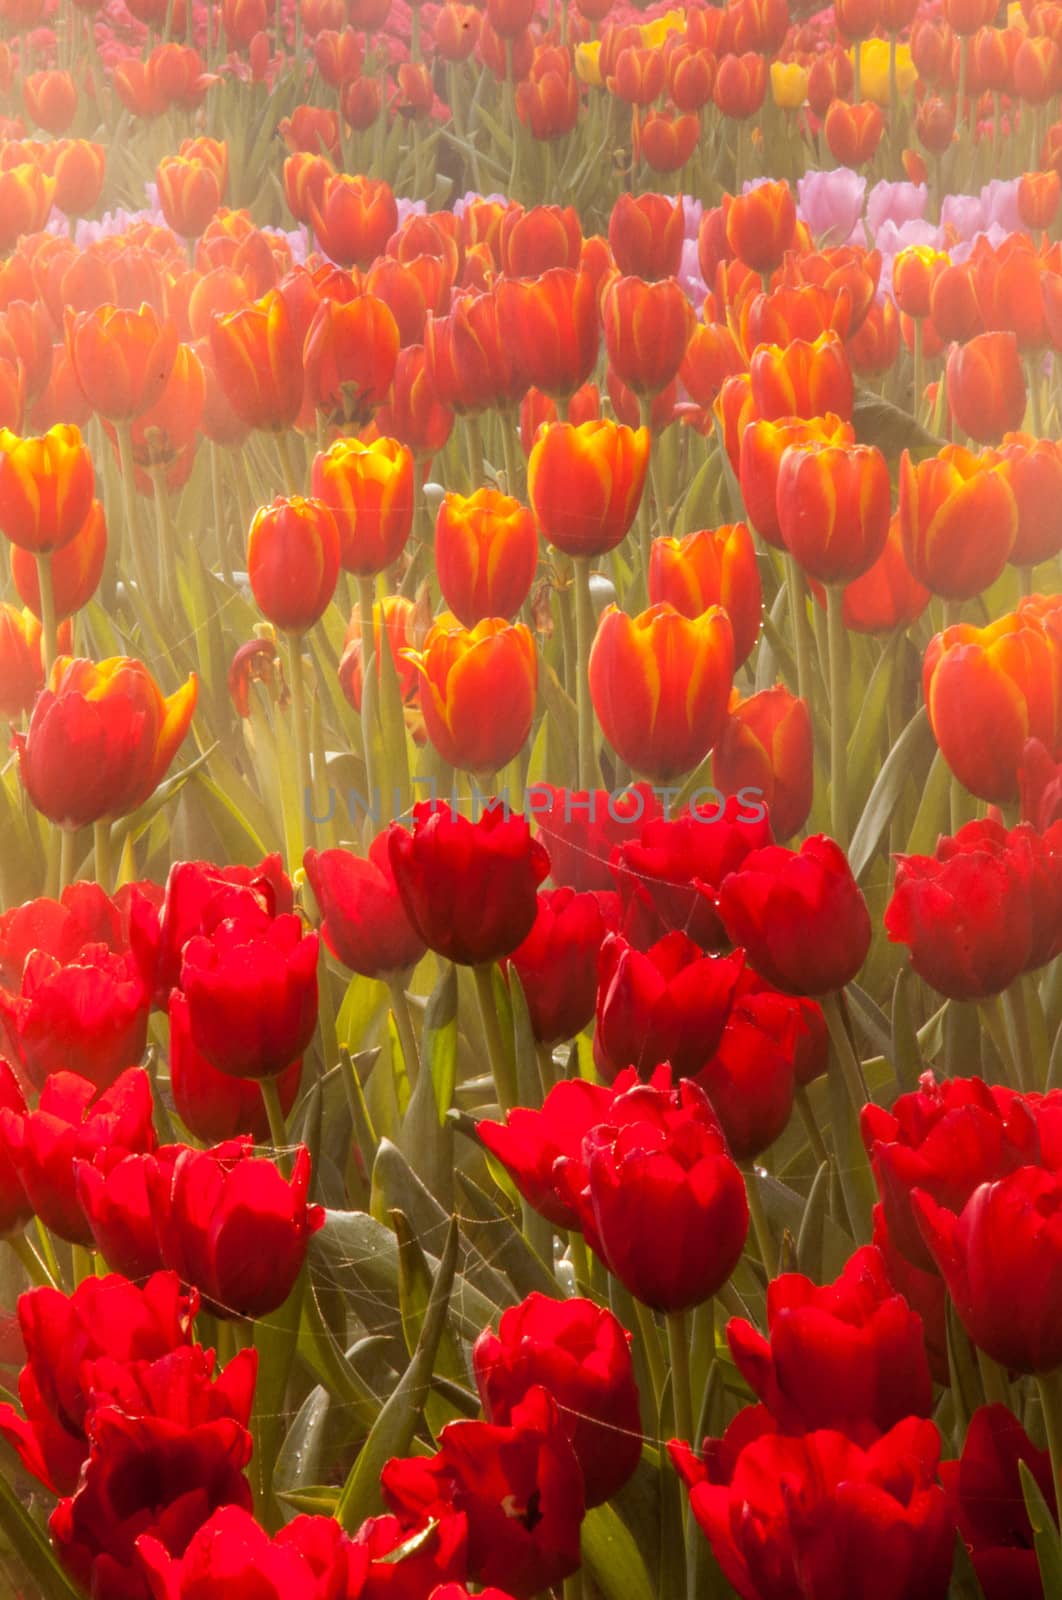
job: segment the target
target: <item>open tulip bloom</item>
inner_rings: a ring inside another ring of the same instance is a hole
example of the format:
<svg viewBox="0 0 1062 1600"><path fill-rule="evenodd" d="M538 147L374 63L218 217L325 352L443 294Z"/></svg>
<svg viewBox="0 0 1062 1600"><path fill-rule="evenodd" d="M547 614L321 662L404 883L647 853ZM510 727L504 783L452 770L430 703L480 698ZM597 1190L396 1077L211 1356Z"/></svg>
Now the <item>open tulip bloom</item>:
<svg viewBox="0 0 1062 1600"><path fill-rule="evenodd" d="M1062 4L979 0L736 0L668 8L631 0L73 0L0 0L0 866L0 1573L0 1593L93 1600L1057 1600L1062 1596Z"/></svg>

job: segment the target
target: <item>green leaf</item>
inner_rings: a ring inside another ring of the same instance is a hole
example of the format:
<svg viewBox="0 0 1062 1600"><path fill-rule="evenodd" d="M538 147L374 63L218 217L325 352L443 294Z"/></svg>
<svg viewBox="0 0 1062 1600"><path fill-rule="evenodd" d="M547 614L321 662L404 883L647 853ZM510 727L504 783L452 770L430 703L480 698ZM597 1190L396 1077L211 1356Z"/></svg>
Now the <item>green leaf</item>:
<svg viewBox="0 0 1062 1600"><path fill-rule="evenodd" d="M889 753L874 784L853 835L849 851L850 864L857 881L862 878L879 850L883 838L908 781L913 776L920 781L935 743L925 707L920 707ZM938 751L930 771L923 801L924 805L934 779L936 763L943 760Z"/></svg>
<svg viewBox="0 0 1062 1600"><path fill-rule="evenodd" d="M459 1170L456 1175L463 1201L461 1218L463 1230L473 1243L489 1253L492 1264L504 1272L521 1298L535 1291L556 1298L564 1298L564 1292L539 1255L530 1246L522 1231L506 1213L502 1211L468 1174Z"/></svg>
<svg viewBox="0 0 1062 1600"><path fill-rule="evenodd" d="M66 1575L52 1553L48 1538L22 1505L4 1474L0 1471L0 1527L21 1567L19 1576L33 1583L48 1600L81 1600L81 1592Z"/></svg>
<svg viewBox="0 0 1062 1600"><path fill-rule="evenodd" d="M830 1168L828 1162L823 1162L819 1167L812 1184L800 1224L796 1247L798 1270L817 1283L823 1280L823 1238L830 1187Z"/></svg>
<svg viewBox="0 0 1062 1600"><path fill-rule="evenodd" d="M340 1045L345 1045L354 1055L360 1051L384 1008L386 1001L386 989L377 981L356 973L350 980L336 1018L336 1037Z"/></svg>
<svg viewBox="0 0 1062 1600"><path fill-rule="evenodd" d="M942 753L938 748L923 787L922 797L912 830L906 845L905 854L932 854L940 835L949 831L950 821L948 801L953 778Z"/></svg>
<svg viewBox="0 0 1062 1600"><path fill-rule="evenodd" d="M457 1265L459 1239L456 1219L452 1219L434 1281L421 1332L413 1357L381 1411L348 1476L334 1513L344 1530L352 1534L368 1516L381 1508L380 1477L385 1463L393 1457L409 1453L429 1390L431 1376L444 1328Z"/></svg>
<svg viewBox="0 0 1062 1600"><path fill-rule="evenodd" d="M942 449L946 441L936 436L920 424L911 413L878 394L860 387L856 392L852 420L858 442L877 446L889 460L896 460L905 448L916 457L931 455Z"/></svg>
<svg viewBox="0 0 1062 1600"><path fill-rule="evenodd" d="M904 967L897 972L893 994L891 1020L892 1041L890 1055L901 1093L915 1090L924 1064L924 1060L913 1018L911 1004L912 975L909 968Z"/></svg>
<svg viewBox="0 0 1062 1600"><path fill-rule="evenodd" d="M606 1503L588 1512L582 1525L581 1542L583 1560L595 1585L605 1600L656 1600L655 1586L651 1580L639 1547L629 1529L612 1506Z"/></svg>
<svg viewBox="0 0 1062 1600"><path fill-rule="evenodd" d="M1045 1596L1062 1596L1062 1547L1056 1522L1032 1473L1025 1461L1018 1461L1026 1510L1033 1530L1034 1542Z"/></svg>

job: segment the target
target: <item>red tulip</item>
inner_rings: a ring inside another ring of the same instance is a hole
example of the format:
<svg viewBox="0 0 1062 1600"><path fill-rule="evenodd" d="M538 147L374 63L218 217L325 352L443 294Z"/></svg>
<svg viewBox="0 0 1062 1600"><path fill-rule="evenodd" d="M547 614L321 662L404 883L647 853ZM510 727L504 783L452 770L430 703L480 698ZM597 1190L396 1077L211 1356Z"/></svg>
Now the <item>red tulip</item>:
<svg viewBox="0 0 1062 1600"><path fill-rule="evenodd" d="M598 959L602 941L618 920L618 901L606 892L579 894L567 886L539 893L537 916L530 933L507 959L522 982L534 1036L542 1043L555 1044L579 1034L593 1018L598 977Z"/></svg>
<svg viewBox="0 0 1062 1600"><path fill-rule="evenodd" d="M425 952L425 943L414 929L404 909L390 863L386 832L374 838L364 859L346 850L307 851L304 862L307 876L322 914L321 932L328 950L348 968L367 977L398 973L414 966Z"/></svg>

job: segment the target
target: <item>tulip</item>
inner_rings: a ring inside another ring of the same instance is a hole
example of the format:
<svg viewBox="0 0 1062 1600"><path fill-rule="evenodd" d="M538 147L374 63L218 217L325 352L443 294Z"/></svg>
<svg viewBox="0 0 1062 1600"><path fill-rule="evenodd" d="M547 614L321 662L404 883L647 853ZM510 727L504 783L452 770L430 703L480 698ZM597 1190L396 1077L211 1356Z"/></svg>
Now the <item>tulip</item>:
<svg viewBox="0 0 1062 1600"><path fill-rule="evenodd" d="M671 1089L668 1069L661 1067L651 1084L640 1084L616 1096L603 1121L586 1134L581 1162L560 1162L560 1171L590 1245L629 1292L651 1308L677 1314L703 1302L723 1287L740 1258L749 1226L744 1180L729 1155L716 1118L703 1091L688 1080Z"/></svg>
<svg viewBox="0 0 1062 1600"><path fill-rule="evenodd" d="M499 318L499 298L491 292L456 295L446 317L428 316L424 336L426 371L440 399L459 413L477 412L497 406L505 406L517 399L523 386Z"/></svg>
<svg viewBox="0 0 1062 1600"><path fill-rule="evenodd" d="M15 1170L30 1207L46 1226L68 1242L91 1245L92 1234L76 1195L74 1159L93 1160L106 1171L129 1153L152 1151L154 1143L150 1081L143 1070L130 1067L101 1091L96 1084L69 1071L56 1072L44 1082L37 1111L0 1110L0 1142Z"/></svg>
<svg viewBox="0 0 1062 1600"><path fill-rule="evenodd" d="M850 367L842 342L836 333L828 331L812 342L796 339L785 348L765 344L753 352L750 363L752 397L756 412L762 419L774 421L787 417L815 418L833 413L844 420L851 420L854 398L854 391Z"/></svg>
<svg viewBox="0 0 1062 1600"><path fill-rule="evenodd" d="M893 514L885 546L880 556L862 576L845 586L842 611L844 626L849 631L865 633L889 633L916 620L928 605L932 593L911 574L904 552L899 512ZM817 599L822 599L822 591L815 586Z"/></svg>
<svg viewBox="0 0 1062 1600"><path fill-rule="evenodd" d="M381 251L398 226L398 213L394 196L387 182L338 172L326 181L319 206L310 198L310 218L313 229L324 252L342 266L367 267Z"/></svg>
<svg viewBox="0 0 1062 1600"><path fill-rule="evenodd" d="M790 445L782 455L777 478L777 514L782 540L799 565L822 583L846 583L864 574L881 555L887 539L891 512L891 487L886 459L875 446L827 444L815 441Z"/></svg>
<svg viewBox="0 0 1062 1600"><path fill-rule="evenodd" d="M1017 193L1018 207L1022 222L1031 230L1045 230L1050 227L1058 211L1062 190L1062 176L1056 171L1050 170L1043 172L1027 172L1020 176Z"/></svg>
<svg viewBox="0 0 1062 1600"><path fill-rule="evenodd" d="M490 807L474 822L452 813L449 807L429 801L414 805L412 831L394 822L388 832L389 861L409 920L430 950L462 965L483 965L511 954L531 932L537 913L537 888L549 871L549 860L543 847L532 837L525 817L515 814L506 816L500 807Z"/></svg>
<svg viewBox="0 0 1062 1600"><path fill-rule="evenodd" d="M714 529L703 529L680 539L663 538L653 541L648 578L650 604L668 602L687 618L696 618L713 605L721 605L727 611L734 633L735 668L743 664L750 654L758 637L762 605L762 592L754 547L746 524L738 523Z"/></svg>
<svg viewBox="0 0 1062 1600"><path fill-rule="evenodd" d="M175 1108L184 1126L197 1139L209 1144L250 1134L258 1144L268 1142L270 1128L258 1082L218 1071L192 1041L188 1000L178 989L170 993L168 1012L170 1028L170 1084ZM302 1063L297 1059L278 1077L277 1084L282 1112L286 1115L294 1103L300 1086ZM121 1264L103 1252L117 1269Z"/></svg>
<svg viewBox="0 0 1062 1600"><path fill-rule="evenodd" d="M786 841L802 829L810 812L813 795L813 741L811 720L807 703L780 684L733 704L713 754L713 774L717 788L725 795L753 797L765 810L776 839Z"/></svg>
<svg viewBox="0 0 1062 1600"><path fill-rule="evenodd" d="M790 445L817 440L840 447L855 444L851 425L830 413L820 418L783 417L772 421L751 418L740 435L740 454L736 470L747 515L752 526L762 539L780 549L785 549L778 517L777 483L782 456Z"/></svg>
<svg viewBox="0 0 1062 1600"><path fill-rule="evenodd" d="M946 379L948 405L959 427L977 441L985 443L999 440L1005 432L1020 429L1026 406L1026 383L1015 336L1007 331L979 334L965 345L955 347L947 358Z"/></svg>
<svg viewBox="0 0 1062 1600"><path fill-rule="evenodd" d="M197 238L217 211L222 199L222 184L217 171L201 160L169 155L160 162L156 172L160 208L168 223L177 234L185 238Z"/></svg>
<svg viewBox="0 0 1062 1600"><path fill-rule="evenodd" d="M900 250L893 261L893 296L900 311L913 318L927 318L931 311L931 291L936 277L950 263L947 254L928 245L913 245Z"/></svg>
<svg viewBox="0 0 1062 1600"><path fill-rule="evenodd" d="M0 1031L7 1052L29 1082L39 1087L51 1074L69 1069L102 1089L113 1083L121 1072L142 1058L146 1042L150 997L133 956L127 949L113 950L104 943L87 943L62 959L46 948L33 948L9 988L0 988Z"/></svg>
<svg viewBox="0 0 1062 1600"><path fill-rule="evenodd" d="M510 625L501 618L488 618L469 629L449 627L443 619L428 632L422 651L409 654L420 674L422 710L429 739L445 761L465 771L488 774L506 765L523 748L531 729L537 689L537 659L533 637L524 624Z"/></svg>
<svg viewBox="0 0 1062 1600"><path fill-rule="evenodd" d="M496 1335L489 1327L479 1336L472 1349L473 1372L488 1422L506 1425L530 1388L540 1384L553 1399L582 1471L588 1507L603 1504L622 1488L635 1471L641 1455L640 1403L630 1352L631 1336L608 1309L579 1298L561 1302L536 1292L502 1314Z"/></svg>
<svg viewBox="0 0 1062 1600"><path fill-rule="evenodd" d="M419 462L444 448L452 430L454 419L452 410L441 402L428 375L423 345L415 344L400 350L396 362L389 403L378 411L376 421L381 434L394 437L411 450Z"/></svg>
<svg viewBox="0 0 1062 1600"><path fill-rule="evenodd" d="M859 972L870 947L871 927L868 909L841 848L831 839L820 834L805 840L797 853L774 845L752 853L721 883L718 899L719 914L734 944L743 946L754 969L782 992L814 996L829 994L844 987Z"/></svg>
<svg viewBox="0 0 1062 1600"><path fill-rule="evenodd" d="M52 208L56 185L55 178L48 178L34 162L21 162L0 171L0 251L5 255L12 250L21 236L37 232L44 227Z"/></svg>
<svg viewBox="0 0 1062 1600"><path fill-rule="evenodd" d="M414 603L401 595L388 595L374 608L371 650L375 654L377 687L381 682L383 667L382 644L386 640L408 726L418 743L424 743L423 721L420 715L419 674L406 653L413 647L413 625ZM364 630L362 626L360 606L355 606L350 617L338 670L340 685L348 702L360 714L363 701L364 664L363 659Z"/></svg>
<svg viewBox="0 0 1062 1600"><path fill-rule="evenodd" d="M677 117L669 116L651 109L641 126L639 135L641 156L654 172L674 172L682 169L691 158L700 140L701 128L699 117L692 112Z"/></svg>
<svg viewBox="0 0 1062 1600"><path fill-rule="evenodd" d="M568 886L540 892L535 925L508 960L521 980L535 1039L551 1045L573 1037L582 1031L593 1018L597 983L598 956L604 936L616 923L619 905L613 893L577 893Z"/></svg>
<svg viewBox="0 0 1062 1600"><path fill-rule="evenodd" d="M729 328L722 323L695 324L686 349L686 353L679 374L682 385L697 404L707 408L713 405L726 379L744 370L744 360Z"/></svg>
<svg viewBox="0 0 1062 1600"><path fill-rule="evenodd" d="M183 687L166 699L143 663L119 656L97 663L60 656L54 664L48 685L37 699L26 734L13 736L21 781L34 807L60 826L71 829L131 812L147 800L162 780L189 727L197 697L197 680L194 673Z"/></svg>
<svg viewBox="0 0 1062 1600"><path fill-rule="evenodd" d="M620 273L652 281L676 276L680 268L684 233L683 204L663 195L655 194L632 195L624 193L615 202L609 219L608 242Z"/></svg>
<svg viewBox="0 0 1062 1600"><path fill-rule="evenodd" d="M286 157L283 166L283 185L286 204L295 221L308 227L311 219L311 203L319 207L322 200L325 183L334 173L334 168L327 156L301 151Z"/></svg>
<svg viewBox="0 0 1062 1600"><path fill-rule="evenodd" d="M295 1518L272 1539L243 1505L223 1505L199 1525L179 1555L157 1538L147 1534L137 1542L137 1557L152 1591L180 1600L193 1600L198 1587L226 1588L235 1596L254 1594L264 1600L282 1600L295 1594L316 1595L328 1592L343 1593L351 1570L362 1571L355 1545L331 1517L302 1515ZM402 1583L409 1557L396 1563Z"/></svg>
<svg viewBox="0 0 1062 1600"><path fill-rule="evenodd" d="M178 341L176 325L160 319L150 305L143 304L138 311L104 304L95 310L68 315L66 326L67 345L76 378L90 406L101 416L113 422L129 422L157 403L166 387L176 358Z"/></svg>
<svg viewBox="0 0 1062 1600"><path fill-rule="evenodd" d="M528 466L528 495L544 538L568 555L586 557L603 554L619 545L634 521L648 470L650 435L645 428L635 431L605 419L578 424L559 423L546 427L533 447Z"/></svg>
<svg viewBox="0 0 1062 1600"><path fill-rule="evenodd" d="M473 52L477 44L481 18L480 12L473 6L461 4L458 0L447 0L437 15L433 31L433 41L436 52L447 62L456 63L467 59Z"/></svg>
<svg viewBox="0 0 1062 1600"><path fill-rule="evenodd" d="M681 931L672 931L643 954L633 949L622 934L610 934L601 947L594 1041L594 1061L600 1075L611 1081L624 1067L633 1066L646 1079L658 1063L668 1061L679 1078L692 1077L703 1068L719 1044L745 960L742 951L726 957L707 956Z"/></svg>
<svg viewBox="0 0 1062 1600"><path fill-rule="evenodd" d="M1016 1416L1002 1403L978 1407L967 1425L961 1460L941 1463L940 1479L956 1504L959 1530L986 1600L1008 1600L1014 1596L1042 1597L1044 1591L1035 1552L1035 1536L1025 1507L1022 1465L1032 1477L1052 1514L1056 1515L1056 1499L1049 1452L1035 1447ZM997 1511L1006 1505L1011 1513L1001 1519Z"/></svg>
<svg viewBox="0 0 1062 1600"><path fill-rule="evenodd" d="M831 103L836 99L850 99L854 85L854 70L852 58L847 51L838 44L816 56L808 71L807 97L810 108L817 117L823 118Z"/></svg>
<svg viewBox="0 0 1062 1600"><path fill-rule="evenodd" d="M792 1438L770 1431L770 1424L744 1412L717 1446L719 1469L712 1471L678 1440L669 1446L672 1461L689 1490L691 1508L726 1578L749 1600L770 1600L781 1594L817 1596L865 1571L873 1572L881 1593L893 1600L944 1600L949 1586L954 1540L954 1513L937 1479L941 1437L934 1422L909 1416L864 1449L839 1432L823 1429ZM824 1544L820 1530L830 1528L833 1536Z"/></svg>
<svg viewBox="0 0 1062 1600"><path fill-rule="evenodd" d="M880 107L869 100L852 105L842 100L834 100L827 111L824 123L826 141L835 160L841 165L854 168L864 165L872 160L880 142L885 123L884 115Z"/></svg>
<svg viewBox="0 0 1062 1600"><path fill-rule="evenodd" d="M1054 558L1062 551L1062 447L1054 440L1034 438L1024 433L1007 433L998 449L982 452L982 458L993 466L1000 465L1013 493L1017 507L1017 530L1009 559L1012 565L1030 567Z"/></svg>
<svg viewBox="0 0 1062 1600"><path fill-rule="evenodd" d="M621 1074L609 1089L582 1079L562 1080L548 1092L539 1111L518 1107L507 1112L505 1122L478 1121L475 1133L485 1147L504 1167L524 1200L556 1227L571 1230L580 1228L579 1213L568 1197L568 1187L558 1184L560 1158L579 1163L585 1135L605 1119L614 1098L637 1082L637 1074L632 1070Z"/></svg>
<svg viewBox="0 0 1062 1600"><path fill-rule="evenodd" d="M435 532L436 569L444 601L460 622L469 628L488 617L512 619L528 596L537 563L538 549L534 520L530 512L516 500L493 489L480 488L467 497L451 493L440 503Z"/></svg>
<svg viewBox="0 0 1062 1600"><path fill-rule="evenodd" d="M400 341L398 325L386 303L371 294L363 294L342 305L327 299L320 302L307 331L303 348L305 394L316 410L339 427L368 423L375 408L387 398L398 357Z"/></svg>
<svg viewBox="0 0 1062 1600"><path fill-rule="evenodd" d="M897 1251L915 1267L931 1271L934 1265L912 1208L912 1194L918 1190L957 1214L979 1187L1040 1160L1040 1139L1033 1111L1021 1095L1001 1086L988 1086L979 1078L943 1080L939 1085L931 1072L921 1077L919 1089L898 1097L890 1111L868 1104L861 1113L861 1132L880 1194L889 1238Z"/></svg>
<svg viewBox="0 0 1062 1600"><path fill-rule="evenodd" d="M759 185L732 199L725 209L726 239L731 252L748 267L760 273L768 273L780 264L785 253L792 246L796 225L795 204L787 182L768 182Z"/></svg>
<svg viewBox="0 0 1062 1600"><path fill-rule="evenodd" d="M0 529L15 545L35 555L47 555L71 542L83 527L93 504L94 473L91 458L77 427L58 424L40 438L21 438L6 429L0 429Z"/></svg>
<svg viewBox="0 0 1062 1600"><path fill-rule="evenodd" d="M614 848L638 839L642 825L660 816L660 809L650 784L639 784L618 795L602 789L590 792L556 788L539 782L527 791L528 812L535 818L536 830L549 853L551 879L555 885L568 885L582 891L614 890L615 884L609 865Z"/></svg>
<svg viewBox="0 0 1062 1600"><path fill-rule="evenodd" d="M339 530L342 567L360 577L370 577L390 566L399 557L412 528L414 487L413 457L411 451L395 439L381 437L368 444L356 439L342 438L314 459L311 481L315 497L331 509Z"/></svg>
<svg viewBox="0 0 1062 1600"><path fill-rule="evenodd" d="M937 457L914 464L906 451L901 459L899 514L904 553L912 575L930 590L951 599L969 599L996 581L1012 551L1018 528L1018 506L1005 470L990 458L979 459L959 446L946 446Z"/></svg>
<svg viewBox="0 0 1062 1600"><path fill-rule="evenodd" d="M762 107L766 91L766 61L760 54L751 51L740 55L726 54L720 61L713 90L714 103L723 115L738 120L748 120Z"/></svg>
<svg viewBox="0 0 1062 1600"><path fill-rule="evenodd" d="M498 284L496 294L499 315L504 325L515 365L524 383L535 387L552 396L568 397L584 384L594 368L598 346L597 296L590 274L556 266L533 280L505 279Z"/></svg>
<svg viewBox="0 0 1062 1600"><path fill-rule="evenodd" d="M116 1165L105 1168L77 1159L73 1166L77 1199L89 1226L94 1247L113 1271L137 1282L162 1269L163 1264L148 1190L147 1169L161 1166L170 1169L179 1152L180 1146L168 1146L148 1154L124 1154Z"/></svg>
<svg viewBox="0 0 1062 1600"><path fill-rule="evenodd" d="M724 724L734 665L733 633L726 612L714 605L696 619L688 619L664 602L631 619L612 605L603 615L590 654L588 671L590 696L605 737L621 759L652 779L668 779L692 770L717 741Z"/></svg>
<svg viewBox="0 0 1062 1600"><path fill-rule="evenodd" d="M682 363L695 320L693 310L676 279L666 279L651 284L631 276L613 280L605 291L602 308L605 343L610 363L617 374L639 396L653 395L664 389L675 378Z"/></svg>
<svg viewBox="0 0 1062 1600"><path fill-rule="evenodd" d="M275 1078L300 1057L313 1038L317 1021L317 934L303 934L299 918L291 913L271 918L248 909L222 921L207 934L196 934L183 946L180 985L187 999L189 1027L193 1043L217 1070L238 1078Z"/></svg>
<svg viewBox="0 0 1062 1600"><path fill-rule="evenodd" d="M323 501L294 496L275 499L270 506L257 509L248 535L247 562L249 582L259 609L274 626L287 633L303 634L319 620L333 599L339 572L340 540L335 518Z"/></svg>
<svg viewBox="0 0 1062 1600"><path fill-rule="evenodd" d="M303 363L284 298L274 289L248 307L213 319L210 330L210 344L219 382L232 409L248 426L279 432L291 427L300 410L303 393Z"/></svg>
<svg viewBox="0 0 1062 1600"><path fill-rule="evenodd" d="M404 908L390 864L387 835L382 833L373 840L364 859L346 850L306 851L305 871L322 915L321 934L329 951L348 969L371 978L402 972L416 964L425 952L425 943L413 927Z"/></svg>
<svg viewBox="0 0 1062 1600"><path fill-rule="evenodd" d="M44 686L45 676L42 654L42 632L39 620L27 606L20 612L6 602L0 604L0 713L13 722L31 710L38 693Z"/></svg>
<svg viewBox="0 0 1062 1600"><path fill-rule="evenodd" d="M498 253L502 271L512 278L536 278L558 268L578 269L583 241L581 222L573 206L537 205L526 210L520 205L511 205L500 221L498 232Z"/></svg>

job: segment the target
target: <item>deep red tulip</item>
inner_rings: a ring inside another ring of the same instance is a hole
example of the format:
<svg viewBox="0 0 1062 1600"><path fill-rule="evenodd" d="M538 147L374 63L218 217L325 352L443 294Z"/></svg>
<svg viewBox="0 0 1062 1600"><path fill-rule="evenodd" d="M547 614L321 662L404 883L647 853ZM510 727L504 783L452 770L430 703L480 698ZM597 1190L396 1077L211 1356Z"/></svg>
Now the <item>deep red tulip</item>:
<svg viewBox="0 0 1062 1600"><path fill-rule="evenodd" d="M390 864L386 832L374 838L364 859L347 850L307 851L304 860L307 877L322 914L321 932L328 950L346 967L369 978L400 972L417 964L427 947L410 922L402 903Z"/></svg>
<svg viewBox="0 0 1062 1600"><path fill-rule="evenodd" d="M115 1165L102 1167L84 1160L76 1160L73 1167L77 1198L90 1228L94 1245L111 1270L137 1283L163 1268L147 1176L147 1168L170 1170L182 1146L172 1145L147 1153L125 1155Z"/></svg>
<svg viewBox="0 0 1062 1600"><path fill-rule="evenodd" d="M737 993L715 1052L694 1079L708 1097L723 1130L727 1145L736 1160L751 1160L769 1148L787 1127L794 1105L799 1022L795 1009L779 1015L778 998L769 994Z"/></svg>
<svg viewBox="0 0 1062 1600"><path fill-rule="evenodd" d="M558 1228L571 1230L580 1228L579 1212L569 1197L567 1187L558 1185L556 1165L563 1158L572 1162L581 1162L583 1140L590 1130L606 1119L614 1097L637 1081L635 1072L622 1073L609 1089L582 1079L562 1080L547 1093L540 1111L517 1107L507 1113L504 1124L484 1120L477 1122L477 1135L489 1151L501 1162L525 1200Z"/></svg>
<svg viewBox="0 0 1062 1600"><path fill-rule="evenodd" d="M489 807L475 823L455 813L445 804L425 800L414 806L412 831L395 822L388 831L390 864L408 918L429 949L459 964L478 965L509 956L531 931L537 912L537 888L549 871L549 859L543 847L532 837L526 819L518 814L506 815L501 806Z"/></svg>
<svg viewBox="0 0 1062 1600"><path fill-rule="evenodd" d="M324 1223L323 1209L306 1203L311 1171L309 1152L301 1145L296 1152L290 1179L284 1178L272 1160L253 1156L253 1140L243 1137L204 1151L184 1149L169 1170L160 1165L147 1174L161 1252L166 1266L199 1291L212 1311L218 1316L258 1318L276 1311L285 1302L302 1268L310 1236Z"/></svg>
<svg viewBox="0 0 1062 1600"><path fill-rule="evenodd" d="M10 1155L0 1133L0 1232L5 1236L19 1231L33 1215L33 1206L28 1200ZM25 1099L14 1073L7 1062L0 1059L0 1111L11 1110L18 1118L26 1115Z"/></svg>
<svg viewBox="0 0 1062 1600"><path fill-rule="evenodd" d="M1055 1492L1048 1451L1035 1447L1016 1416L1002 1403L980 1406L969 1420L960 1460L941 1463L940 1478L957 1505L959 1532L967 1548L985 1600L1042 1600L1044 1590L1035 1551L1033 1530L1025 1504L1020 1462L1028 1469L1053 1515L1055 1511Z"/></svg>
<svg viewBox="0 0 1062 1600"><path fill-rule="evenodd" d="M614 890L615 884L610 865L613 848L638 839L643 824L660 816L660 806L649 783L636 784L618 795L605 790L581 791L537 783L530 787L525 798L529 815L534 817L536 830L549 853L551 881L556 885L567 884L579 890Z"/></svg>
<svg viewBox="0 0 1062 1600"><path fill-rule="evenodd" d="M753 853L721 884L718 903L722 921L735 944L744 946L753 967L780 990L796 994L823 995L844 987L860 970L870 947L871 925L867 907L842 850L833 840L821 834L805 840L797 852L775 845Z"/></svg>
<svg viewBox="0 0 1062 1600"><path fill-rule="evenodd" d="M168 1600L192 1600L205 1589L224 1589L239 1600L253 1595L258 1600L321 1600L334 1595L371 1594L364 1582L368 1568L368 1557L343 1533L335 1519L322 1516L297 1516L272 1538L242 1503L221 1506L197 1528L181 1554L173 1554L160 1539L147 1533L137 1541L137 1556L153 1595L166 1596ZM394 1585L400 1593L401 1579Z"/></svg>
<svg viewBox="0 0 1062 1600"><path fill-rule="evenodd" d="M141 933L138 950L142 964L151 970L157 1005L165 1009L171 991L179 982L183 947L194 934L210 934L219 923L229 918L260 912L268 917L293 912L293 891L279 854L272 854L254 866L233 865L221 867L205 861L175 861L170 868L155 929Z"/></svg>
<svg viewBox="0 0 1062 1600"><path fill-rule="evenodd" d="M535 1292L501 1315L497 1333L488 1327L472 1348L472 1367L488 1422L506 1425L530 1388L539 1384L553 1398L582 1470L588 1508L605 1502L618 1492L632 1475L641 1456L641 1424L639 1399L630 1352L631 1336L608 1309L579 1298L562 1302Z"/></svg>
<svg viewBox="0 0 1062 1600"><path fill-rule="evenodd" d="M742 951L726 957L707 956L680 930L664 936L644 954L632 948L621 934L609 934L601 948L593 1058L600 1074L611 1081L623 1067L634 1066L645 1079L658 1063L669 1061L680 1078L696 1075L717 1048L734 999L735 990L745 962Z"/></svg>
<svg viewBox="0 0 1062 1600"><path fill-rule="evenodd" d="M598 957L605 935L617 925L619 910L617 897L606 892L578 893L568 886L539 892L537 916L530 933L508 959L522 982L534 1035L541 1043L556 1044L581 1032L593 1018L597 988Z"/></svg>
<svg viewBox="0 0 1062 1600"><path fill-rule="evenodd" d="M260 1144L269 1143L269 1124L258 1080L239 1078L216 1069L192 1040L188 999L175 988L169 996L170 1053L169 1058L170 1084L175 1109L183 1124L194 1137L209 1144L251 1133ZM301 1082L302 1058L294 1060L278 1077L277 1084L282 1109L286 1115L294 1103Z"/></svg>

